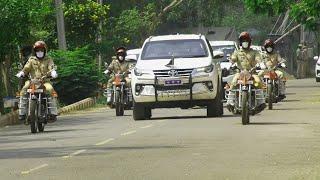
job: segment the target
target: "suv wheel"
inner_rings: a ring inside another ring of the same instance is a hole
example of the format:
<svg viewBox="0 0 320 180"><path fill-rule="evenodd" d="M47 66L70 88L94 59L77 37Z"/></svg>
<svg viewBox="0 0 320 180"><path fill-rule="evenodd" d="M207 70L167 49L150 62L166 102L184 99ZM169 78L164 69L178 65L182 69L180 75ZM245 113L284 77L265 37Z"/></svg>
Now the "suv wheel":
<svg viewBox="0 0 320 180"><path fill-rule="evenodd" d="M145 120L146 118L151 117L151 109L149 113L146 108L146 107L141 104L137 103L134 102L133 105L133 119L137 121L138 120ZM150 113L150 116L149 115Z"/></svg>
<svg viewBox="0 0 320 180"><path fill-rule="evenodd" d="M221 84L218 88L218 90L216 98L211 102L207 106L207 117L220 117L222 116L224 112L223 111L222 92Z"/></svg>
<svg viewBox="0 0 320 180"><path fill-rule="evenodd" d="M320 82L320 77L316 77L316 82Z"/></svg>

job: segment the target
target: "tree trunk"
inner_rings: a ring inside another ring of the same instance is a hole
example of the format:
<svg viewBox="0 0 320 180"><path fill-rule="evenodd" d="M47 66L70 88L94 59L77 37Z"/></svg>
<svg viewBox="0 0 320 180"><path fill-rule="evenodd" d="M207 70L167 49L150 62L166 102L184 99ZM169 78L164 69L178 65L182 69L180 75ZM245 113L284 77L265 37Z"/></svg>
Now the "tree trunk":
<svg viewBox="0 0 320 180"><path fill-rule="evenodd" d="M2 77L3 72L2 74L4 67L3 69L3 64L0 60L0 75L1 73L0 80L0 114L4 114L4 101L3 103L4 91L3 76Z"/></svg>

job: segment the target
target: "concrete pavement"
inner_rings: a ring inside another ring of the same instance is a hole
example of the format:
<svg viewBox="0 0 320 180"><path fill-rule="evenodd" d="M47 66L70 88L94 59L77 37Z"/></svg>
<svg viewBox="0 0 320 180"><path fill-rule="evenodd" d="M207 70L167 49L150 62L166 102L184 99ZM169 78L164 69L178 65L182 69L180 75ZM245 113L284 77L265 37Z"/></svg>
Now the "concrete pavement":
<svg viewBox="0 0 320 180"><path fill-rule="evenodd" d="M22 125L0 128L0 179L143 179L268 179L320 179L320 169L320 84L316 84L314 79L307 80L293 80L288 82L288 93L286 101L276 104L273 110L266 110L251 118L251 124L247 126L241 125L241 118L230 114L225 108L225 116L221 118L205 118L206 111L202 109L181 110L177 109L158 109L153 111L153 120L133 122L130 111L126 111L124 117L116 117L114 111L103 108L88 112L86 111L61 117L58 122L47 126L44 133L34 134L29 133L29 128Z"/></svg>

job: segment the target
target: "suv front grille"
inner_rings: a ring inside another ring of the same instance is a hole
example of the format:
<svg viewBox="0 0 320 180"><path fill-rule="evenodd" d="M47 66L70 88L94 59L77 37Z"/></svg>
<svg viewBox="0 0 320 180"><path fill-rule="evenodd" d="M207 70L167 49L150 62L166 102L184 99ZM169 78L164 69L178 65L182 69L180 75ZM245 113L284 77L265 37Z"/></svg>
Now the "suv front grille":
<svg viewBox="0 0 320 180"><path fill-rule="evenodd" d="M189 77L191 74L193 70L194 69L171 69L169 70L155 70L153 71L155 76L158 77Z"/></svg>

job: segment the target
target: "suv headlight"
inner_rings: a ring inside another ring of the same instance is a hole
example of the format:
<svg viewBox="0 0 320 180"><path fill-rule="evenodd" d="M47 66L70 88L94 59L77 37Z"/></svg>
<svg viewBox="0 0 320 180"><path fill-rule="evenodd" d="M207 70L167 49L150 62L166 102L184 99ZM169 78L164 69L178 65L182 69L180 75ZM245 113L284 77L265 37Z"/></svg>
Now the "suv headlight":
<svg viewBox="0 0 320 180"><path fill-rule="evenodd" d="M198 68L197 67L196 72L202 72L209 73L213 71L214 67L212 64L211 65L204 67Z"/></svg>
<svg viewBox="0 0 320 180"><path fill-rule="evenodd" d="M145 70L139 69L135 67L133 70L135 75L138 76L147 75L145 74L149 75L153 74L152 70Z"/></svg>
<svg viewBox="0 0 320 180"><path fill-rule="evenodd" d="M137 76L142 76L143 72L142 74L142 70L135 68L134 69L134 74Z"/></svg>

